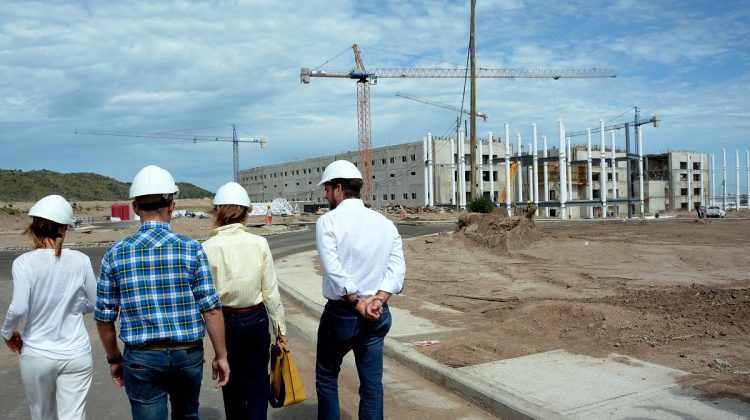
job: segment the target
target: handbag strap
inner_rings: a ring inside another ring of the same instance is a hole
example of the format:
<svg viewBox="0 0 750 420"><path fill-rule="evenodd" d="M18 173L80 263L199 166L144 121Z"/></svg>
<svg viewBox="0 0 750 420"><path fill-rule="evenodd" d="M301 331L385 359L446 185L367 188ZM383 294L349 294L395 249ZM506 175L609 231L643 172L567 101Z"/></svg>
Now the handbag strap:
<svg viewBox="0 0 750 420"><path fill-rule="evenodd" d="M285 396L286 396L285 383L283 379L283 371L281 375L279 382L279 389L278 398L274 398L274 392L272 391L269 396L269 401L270 405L274 408L279 408L284 406ZM271 366L272 373L276 369L276 364L281 362L281 357L285 354L286 350L284 344L280 341L278 345L274 344L272 349Z"/></svg>

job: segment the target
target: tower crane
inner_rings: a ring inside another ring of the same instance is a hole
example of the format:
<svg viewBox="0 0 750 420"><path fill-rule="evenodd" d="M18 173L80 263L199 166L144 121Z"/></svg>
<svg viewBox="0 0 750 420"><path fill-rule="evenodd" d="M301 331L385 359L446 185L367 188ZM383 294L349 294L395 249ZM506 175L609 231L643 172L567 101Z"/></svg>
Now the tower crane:
<svg viewBox="0 0 750 420"><path fill-rule="evenodd" d="M340 78L357 80L358 134L364 184L361 197L366 201L372 200L371 150L370 85L375 84L379 78L467 78L469 72L467 68L372 68L368 70L364 65L358 45L354 43L351 48L354 54L355 62L355 68L347 71L330 71L311 69L307 67L302 67L300 73L300 83L309 84L312 77ZM476 72L475 78L522 78L545 79L592 78L613 78L617 76L613 69L499 69L479 68Z"/></svg>
<svg viewBox="0 0 750 420"><path fill-rule="evenodd" d="M259 143L261 148L267 148L267 140L262 137L237 137L236 126L232 123L232 130L233 132L231 137L223 136L196 135L176 133L158 132L125 132L104 130L84 129L76 129L75 134L114 136L132 137L191 140L194 142L202 141L217 142L232 142L233 146L233 176L235 182L239 182L239 143Z"/></svg>
<svg viewBox="0 0 750 420"><path fill-rule="evenodd" d="M471 115L470 111L462 108L439 102L423 98L418 97L401 92L396 92L396 96L402 97L408 99L443 108ZM484 113L476 112L475 115L480 118L482 118L485 122L489 119L488 115Z"/></svg>

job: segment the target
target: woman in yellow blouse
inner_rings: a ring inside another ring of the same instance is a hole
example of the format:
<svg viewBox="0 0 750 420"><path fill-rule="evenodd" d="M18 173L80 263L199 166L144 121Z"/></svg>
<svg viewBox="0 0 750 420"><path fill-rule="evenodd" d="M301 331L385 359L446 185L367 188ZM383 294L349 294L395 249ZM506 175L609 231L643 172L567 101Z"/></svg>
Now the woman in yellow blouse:
<svg viewBox="0 0 750 420"><path fill-rule="evenodd" d="M230 182L219 188L213 202L214 229L211 237L203 245L223 307L228 357L231 373L229 381L222 389L226 415L227 419L266 419L270 383L268 370L270 341L269 318L277 341L287 342L284 312L280 299L272 255L266 238L246 232L244 227L251 205L246 190L236 182Z"/></svg>

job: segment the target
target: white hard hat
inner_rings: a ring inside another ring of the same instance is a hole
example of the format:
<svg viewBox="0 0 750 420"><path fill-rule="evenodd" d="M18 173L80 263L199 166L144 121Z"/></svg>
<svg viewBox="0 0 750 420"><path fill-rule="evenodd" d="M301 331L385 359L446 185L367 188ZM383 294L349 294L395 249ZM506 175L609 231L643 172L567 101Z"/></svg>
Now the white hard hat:
<svg viewBox="0 0 750 420"><path fill-rule="evenodd" d="M155 165L149 165L140 170L134 178L130 190L130 197L133 198L141 196L156 194L173 194L178 192L179 190L173 178L169 172Z"/></svg>
<svg viewBox="0 0 750 420"><path fill-rule="evenodd" d="M43 218L60 224L73 226L73 213L72 206L62 197L58 195L50 195L41 199L33 205L29 211L29 216L33 216Z"/></svg>
<svg viewBox="0 0 750 420"><path fill-rule="evenodd" d="M346 160L336 160L327 166L322 176L321 180L317 185L321 185L331 180L339 178L348 179L363 179L362 174L354 164Z"/></svg>
<svg viewBox="0 0 750 420"><path fill-rule="evenodd" d="M238 182L228 182L220 187L217 192L213 201L213 205L238 205L248 207L252 206L247 192Z"/></svg>

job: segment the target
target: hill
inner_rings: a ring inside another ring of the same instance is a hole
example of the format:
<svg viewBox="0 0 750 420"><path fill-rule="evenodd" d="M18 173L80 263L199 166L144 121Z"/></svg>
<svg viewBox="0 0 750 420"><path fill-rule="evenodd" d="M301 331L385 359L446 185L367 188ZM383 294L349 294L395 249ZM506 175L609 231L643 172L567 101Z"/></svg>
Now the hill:
<svg viewBox="0 0 750 420"><path fill-rule="evenodd" d="M94 200L113 201L128 199L130 183L121 182L109 177L93 173L61 173L45 170L23 172L19 170L0 169L0 201L17 202L35 201L49 194L58 194L71 201L90 201ZM197 198L212 197L213 193L189 183L178 182L179 198Z"/></svg>

